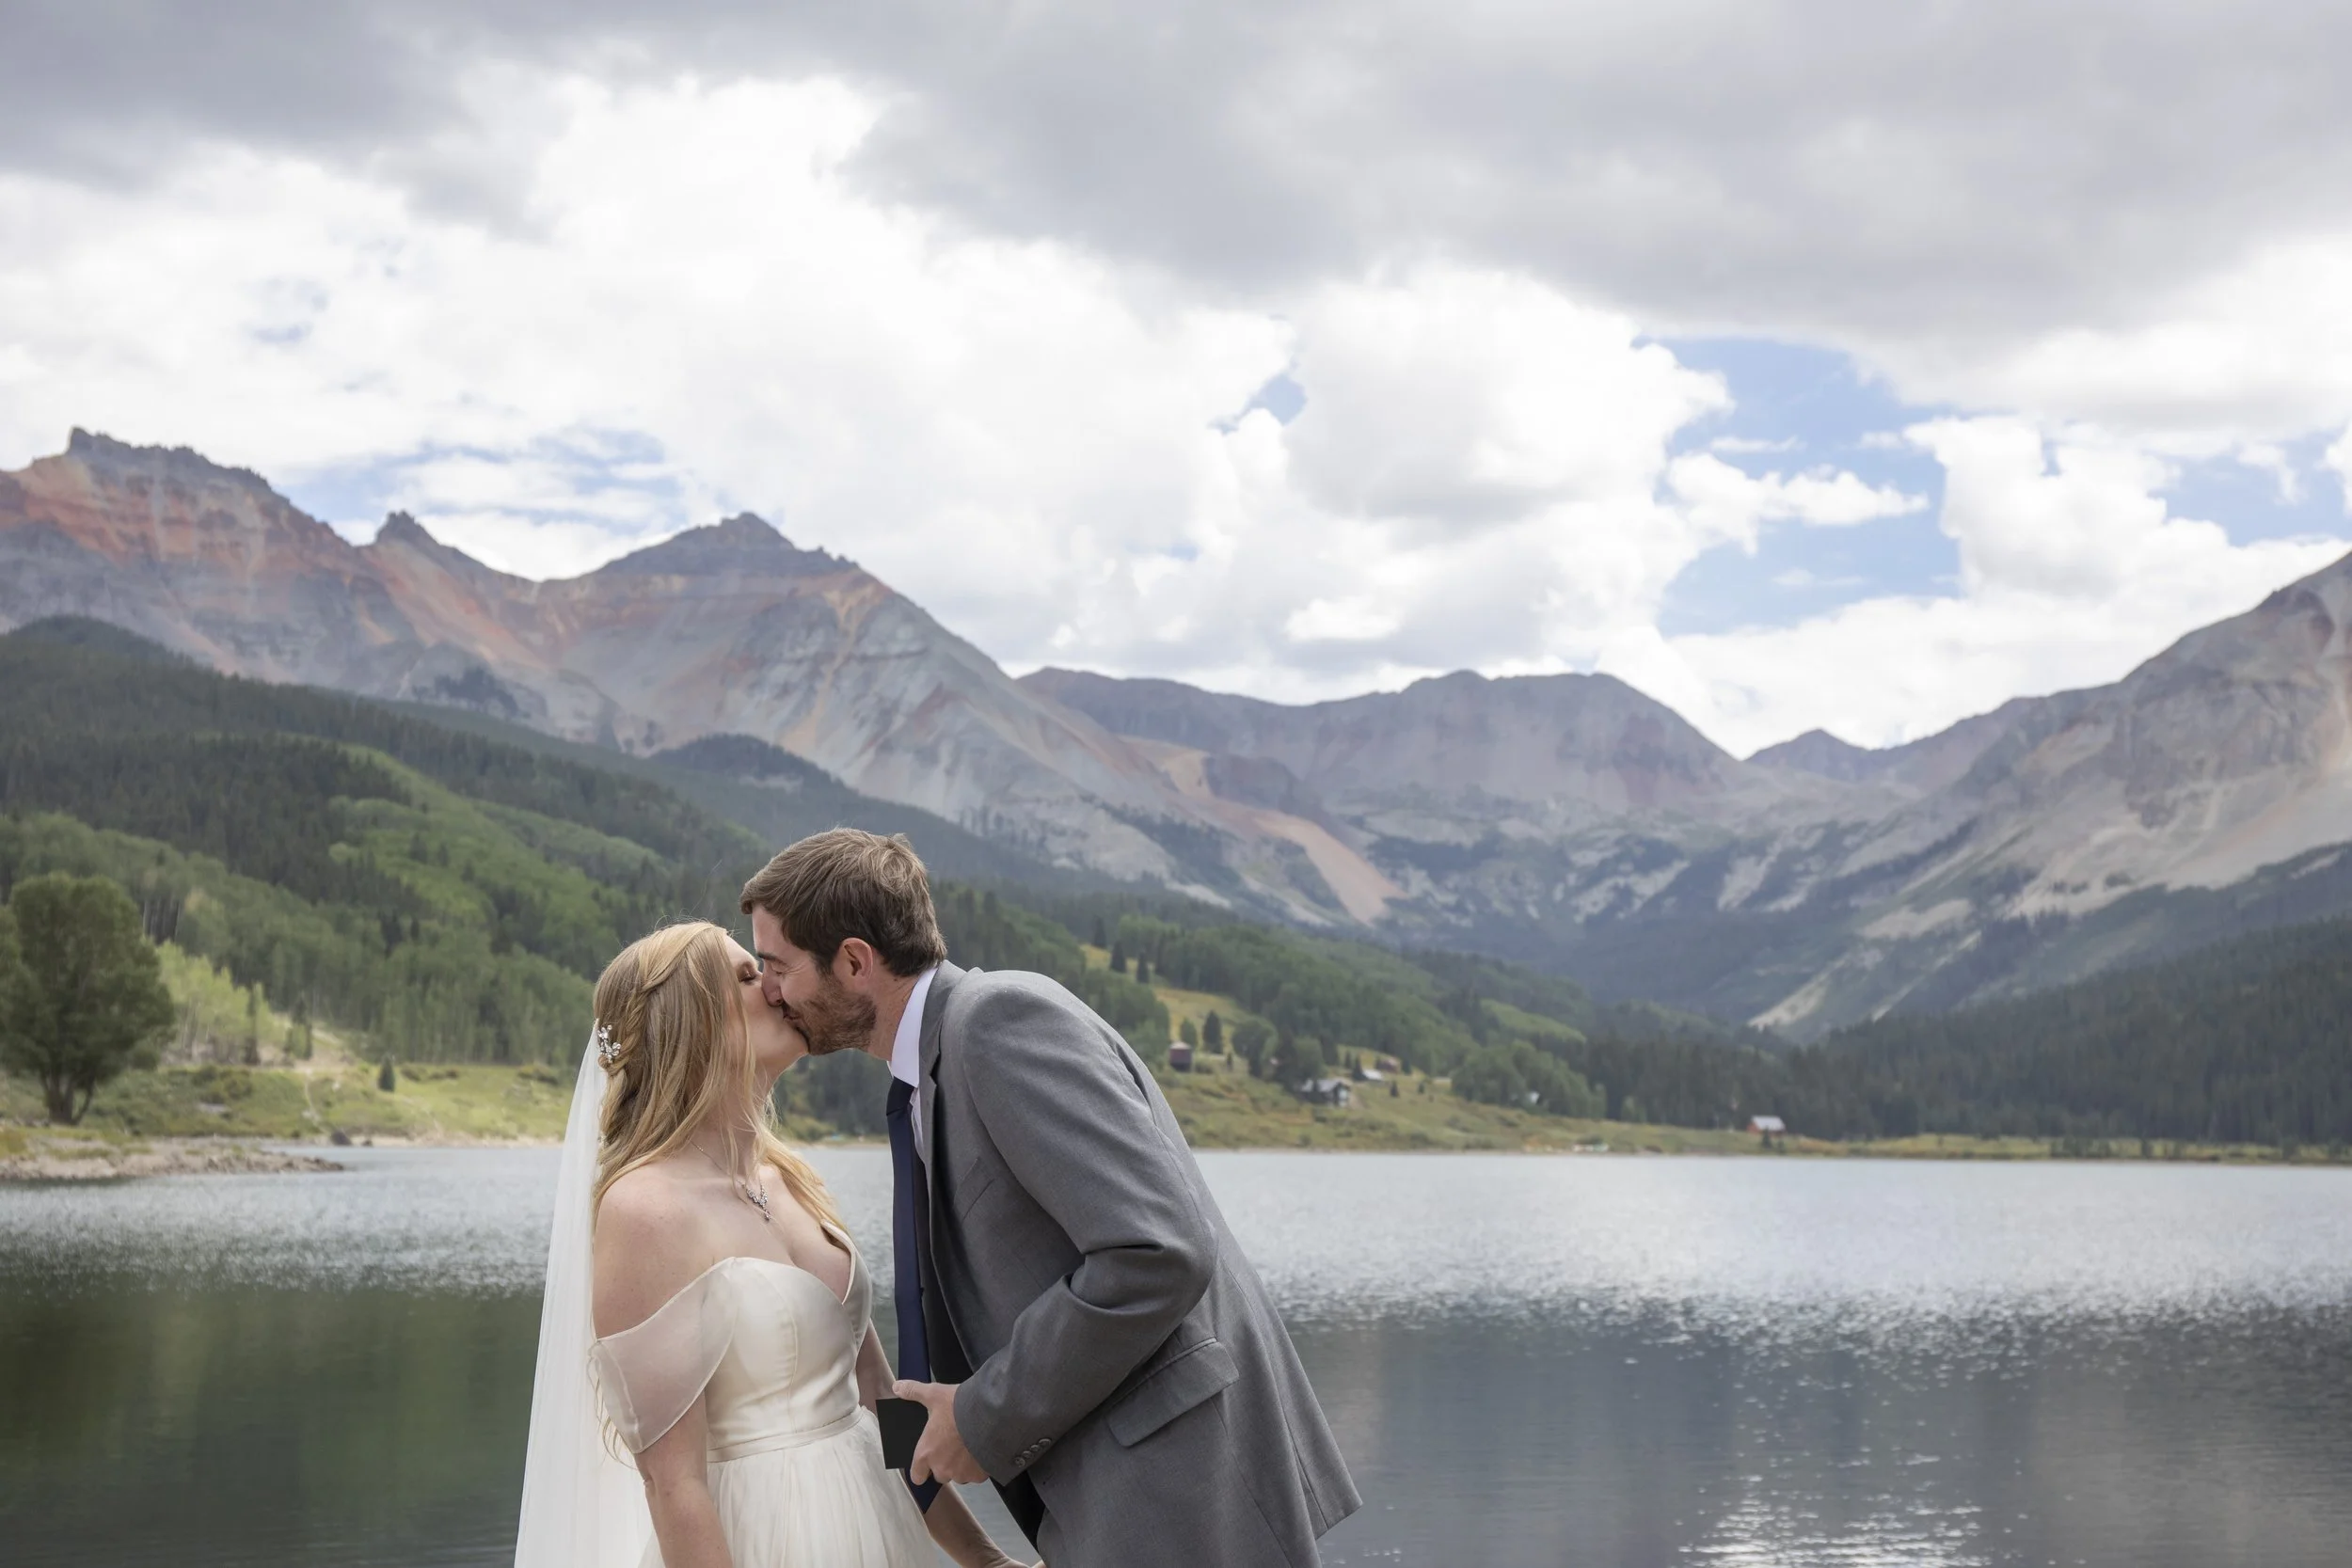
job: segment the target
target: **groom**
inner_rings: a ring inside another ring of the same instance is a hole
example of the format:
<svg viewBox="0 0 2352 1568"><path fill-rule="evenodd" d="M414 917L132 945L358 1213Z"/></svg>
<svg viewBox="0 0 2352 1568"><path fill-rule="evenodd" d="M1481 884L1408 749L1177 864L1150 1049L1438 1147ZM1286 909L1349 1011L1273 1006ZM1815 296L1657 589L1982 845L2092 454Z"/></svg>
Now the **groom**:
<svg viewBox="0 0 2352 1568"><path fill-rule="evenodd" d="M1318 1562L1315 1541L1360 1502L1273 1305L1223 1220L1152 1075L1113 1028L1056 982L1032 973L964 971L946 961L924 868L906 840L839 828L801 841L776 856L742 891L768 1000L796 1019L814 1053L861 1048L890 1065L900 1388L930 1410L912 1475L926 1504L937 1481L993 1480L1052 1568L1295 1568Z"/></svg>

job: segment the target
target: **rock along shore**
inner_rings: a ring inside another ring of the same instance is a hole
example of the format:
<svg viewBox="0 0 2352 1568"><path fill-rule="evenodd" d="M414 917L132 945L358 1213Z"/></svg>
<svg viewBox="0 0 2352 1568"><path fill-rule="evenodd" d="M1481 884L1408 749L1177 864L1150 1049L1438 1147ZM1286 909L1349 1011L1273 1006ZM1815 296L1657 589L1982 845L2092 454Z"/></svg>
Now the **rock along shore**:
<svg viewBox="0 0 2352 1568"><path fill-rule="evenodd" d="M12 1151L0 1145L0 1180L89 1180L181 1175L341 1172L348 1167L326 1158L210 1139L157 1139L126 1144L82 1138L35 1138Z"/></svg>

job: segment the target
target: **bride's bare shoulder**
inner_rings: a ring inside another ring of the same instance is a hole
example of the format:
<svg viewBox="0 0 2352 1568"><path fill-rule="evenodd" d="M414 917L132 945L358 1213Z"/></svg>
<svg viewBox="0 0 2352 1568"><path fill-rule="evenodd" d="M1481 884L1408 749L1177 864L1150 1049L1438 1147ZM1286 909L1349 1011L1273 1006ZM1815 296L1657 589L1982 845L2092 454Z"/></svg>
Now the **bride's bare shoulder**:
<svg viewBox="0 0 2352 1568"><path fill-rule="evenodd" d="M595 1317L598 1335L613 1333L639 1323L707 1268L708 1246L694 1193L662 1163L632 1169L614 1181L599 1202L595 1223Z"/></svg>
<svg viewBox="0 0 2352 1568"><path fill-rule="evenodd" d="M664 1160L639 1165L619 1176L603 1193L597 1204L596 1226L599 1239L611 1228L632 1230L672 1223L692 1207L692 1196L679 1180L672 1162Z"/></svg>

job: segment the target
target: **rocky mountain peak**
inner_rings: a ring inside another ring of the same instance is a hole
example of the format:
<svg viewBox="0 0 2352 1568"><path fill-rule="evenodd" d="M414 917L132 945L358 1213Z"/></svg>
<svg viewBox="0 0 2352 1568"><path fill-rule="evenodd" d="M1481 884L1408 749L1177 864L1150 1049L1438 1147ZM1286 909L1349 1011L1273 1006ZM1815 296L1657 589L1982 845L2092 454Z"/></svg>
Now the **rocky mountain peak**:
<svg viewBox="0 0 2352 1568"><path fill-rule="evenodd" d="M1875 776L1885 765L1883 754L1847 742L1817 727L1790 739L1761 749L1747 759L1753 766L1803 772L1843 782L1858 782Z"/></svg>
<svg viewBox="0 0 2352 1568"><path fill-rule="evenodd" d="M188 447L137 446L105 435L75 427L71 430L64 458L80 465L103 483L162 482L193 488L219 485L233 486L287 505L262 478L253 470L218 464Z"/></svg>
<svg viewBox="0 0 2352 1568"><path fill-rule="evenodd" d="M743 512L708 526L708 531L714 538L748 547L764 547L779 544L789 547L789 542L780 531L755 513Z"/></svg>
<svg viewBox="0 0 2352 1568"><path fill-rule="evenodd" d="M476 591L499 594L522 588L522 581L479 562L460 548L437 539L409 513L396 510L388 515L374 540L361 551L383 569L397 573L403 570L403 557L469 586Z"/></svg>
<svg viewBox="0 0 2352 1568"><path fill-rule="evenodd" d="M605 565L598 575L696 577L729 575L811 576L853 569L853 563L820 549L804 550L793 545L779 530L748 511L711 525L691 529Z"/></svg>
<svg viewBox="0 0 2352 1568"><path fill-rule="evenodd" d="M396 510L388 514L374 542L378 545L403 545L414 547L439 548L441 544L406 511Z"/></svg>
<svg viewBox="0 0 2352 1568"><path fill-rule="evenodd" d="M2348 554L2310 576L2274 591L2250 614L2257 617L2289 612L2297 602L2315 604L2340 624L2352 614L2352 554Z"/></svg>
<svg viewBox="0 0 2352 1568"><path fill-rule="evenodd" d="M1530 802L1566 816L1653 809L1703 810L1742 789L1748 782L1740 765L1671 710L1613 676L1573 673L1491 678L1468 670L1419 680L1404 689L1296 706L1207 691L1165 680L1118 680L1078 672L1045 669L1024 678L1023 685L1121 734L1221 755L1278 762L1309 790L1343 810L1374 811L1386 801Z"/></svg>
<svg viewBox="0 0 2352 1568"><path fill-rule="evenodd" d="M218 464L187 448L135 445L78 427L71 433L66 451L35 460L0 488L0 531L53 531L76 547L113 561L206 561L250 582L286 572L345 572L354 564L354 548L326 525L309 516L251 470ZM51 608L86 612L91 606L61 601Z"/></svg>

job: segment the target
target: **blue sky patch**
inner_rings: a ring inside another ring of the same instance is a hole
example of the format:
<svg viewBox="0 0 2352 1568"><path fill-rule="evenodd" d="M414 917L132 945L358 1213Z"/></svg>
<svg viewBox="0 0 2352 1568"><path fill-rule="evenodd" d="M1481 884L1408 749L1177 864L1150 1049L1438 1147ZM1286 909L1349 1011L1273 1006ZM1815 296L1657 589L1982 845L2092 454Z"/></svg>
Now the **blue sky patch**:
<svg viewBox="0 0 2352 1568"><path fill-rule="evenodd" d="M1836 351L1757 340L1705 339L1667 341L1682 364L1722 375L1734 401L1731 408L1691 424L1677 438L1677 453L1705 451L1754 476L1846 469L1874 486L1894 486L1929 502L1921 513L1846 527L1811 527L1792 521L1766 523L1753 556L1734 545L1719 546L1699 557L1670 584L1661 608L1659 629L1667 637L1793 624L1858 600L1891 595L1940 595L1957 591L1958 550L1935 524L1943 498L1943 471L1931 456L1901 438L1903 429L1950 410L1906 405L1883 385L1861 375L1851 358Z"/></svg>
<svg viewBox="0 0 2352 1568"><path fill-rule="evenodd" d="M1893 485L1928 500L1925 512L1838 529L1768 522L1753 556L1734 546L1718 546L1693 561L1669 587L1661 605L1660 630L1668 637L1792 625L1857 601L1884 596L1940 596L1958 593L1958 547L1938 527L1944 490L1941 465L1900 436L1908 426L1963 410L1906 404L1883 385L1863 375L1850 357L1835 351L1756 340L1700 339L1666 341L1682 364L1722 374L1734 401L1733 408L1692 424L1677 438L1676 451L1707 451L1754 475L1846 468L1872 485ZM2170 515L2217 523L2236 545L2269 538L2347 535L2344 487L2321 461L2328 437L2313 436L2280 445L2280 470L2231 456L2179 464L2164 498Z"/></svg>
<svg viewBox="0 0 2352 1568"><path fill-rule="evenodd" d="M432 531L437 513L498 513L533 522L587 524L628 542L713 518L687 518L685 489L668 465L661 443L639 433L597 430L541 438L513 451L444 444L314 471L281 487L294 503L356 542L372 541L389 511L406 507ZM469 462L543 479L515 494L483 498L435 493L430 472L436 466Z"/></svg>
<svg viewBox="0 0 2352 1568"><path fill-rule="evenodd" d="M2181 465L2165 496L2171 515L2221 524L2234 544L2268 538L2344 534L2347 529L2346 504L2342 481L2321 462L2330 438L2323 435L2279 444L2289 483L2282 488L2279 471L2231 456Z"/></svg>

